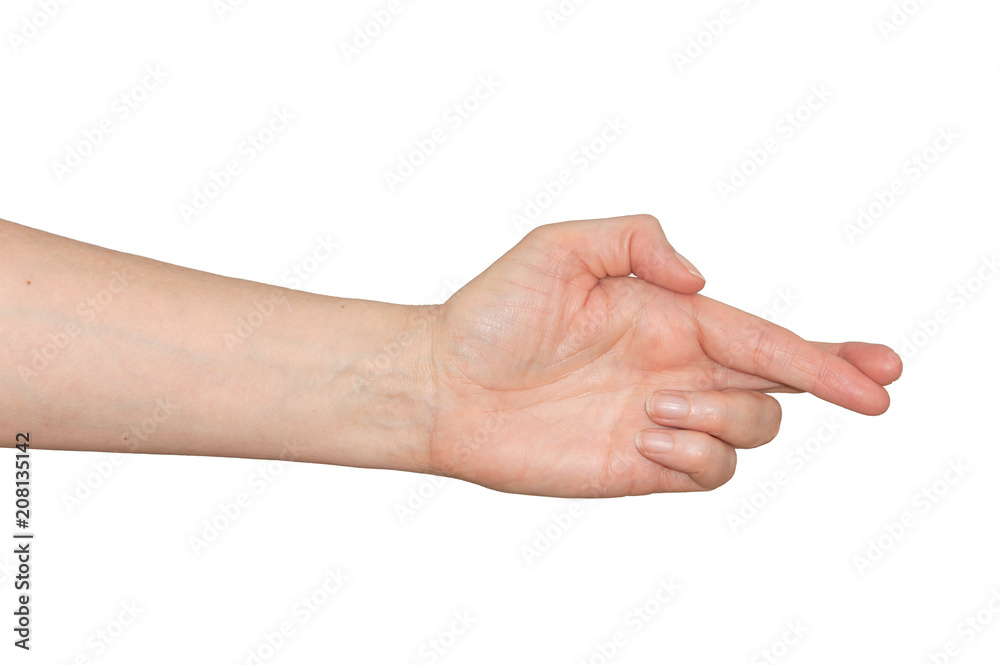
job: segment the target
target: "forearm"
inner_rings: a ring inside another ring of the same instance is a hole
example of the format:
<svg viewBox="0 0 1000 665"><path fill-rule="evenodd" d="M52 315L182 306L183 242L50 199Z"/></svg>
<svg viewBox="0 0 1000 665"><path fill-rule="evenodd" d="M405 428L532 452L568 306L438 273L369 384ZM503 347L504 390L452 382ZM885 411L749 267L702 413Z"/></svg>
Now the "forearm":
<svg viewBox="0 0 1000 665"><path fill-rule="evenodd" d="M33 445L42 448L206 455L294 460L423 471L433 419L434 384L430 354L432 329L438 306L413 307L316 295L192 270L85 244L0 220L0 405L0 424L4 432L31 430ZM7 447L13 444L13 434L0 438Z"/></svg>

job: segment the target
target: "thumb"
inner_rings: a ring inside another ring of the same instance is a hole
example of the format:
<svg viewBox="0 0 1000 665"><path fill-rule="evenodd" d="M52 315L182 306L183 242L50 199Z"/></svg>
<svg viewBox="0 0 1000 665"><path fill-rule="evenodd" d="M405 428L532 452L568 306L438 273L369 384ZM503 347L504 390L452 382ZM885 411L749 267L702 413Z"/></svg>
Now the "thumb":
<svg viewBox="0 0 1000 665"><path fill-rule="evenodd" d="M611 218L562 222L538 226L525 237L543 245L545 254L560 258L562 265L572 268L580 266L565 263L574 257L597 280L607 277L633 275L650 283L682 294L694 294L704 287L705 279L689 261L673 249L668 241L658 220L651 215L641 214Z"/></svg>

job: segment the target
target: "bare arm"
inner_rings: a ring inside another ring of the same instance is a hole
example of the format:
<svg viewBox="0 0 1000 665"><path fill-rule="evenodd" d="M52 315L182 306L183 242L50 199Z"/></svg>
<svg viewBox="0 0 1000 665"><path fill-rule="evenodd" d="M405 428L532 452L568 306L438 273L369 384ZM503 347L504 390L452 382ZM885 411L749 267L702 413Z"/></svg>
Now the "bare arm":
<svg viewBox="0 0 1000 665"><path fill-rule="evenodd" d="M436 473L460 478L503 491L560 496L603 496L711 489L727 481L735 471L736 449L762 445L776 436L782 411L770 392L805 392L858 412L877 416L889 407L885 386L900 376L902 362L888 347L857 342L830 344L807 341L782 328L698 294L705 280L667 241L656 218L640 215L540 226L441 306L404 306L314 295L187 269L66 239L7 222L0 222L0 429L9 432L30 430L35 447L283 459Z"/></svg>
<svg viewBox="0 0 1000 665"><path fill-rule="evenodd" d="M192 270L67 239L0 220L0 359L0 429L9 433L30 429L34 446L41 448L186 454L298 460L348 465L423 470L431 421L432 378L427 365L430 326L438 307L413 307L322 296Z"/></svg>

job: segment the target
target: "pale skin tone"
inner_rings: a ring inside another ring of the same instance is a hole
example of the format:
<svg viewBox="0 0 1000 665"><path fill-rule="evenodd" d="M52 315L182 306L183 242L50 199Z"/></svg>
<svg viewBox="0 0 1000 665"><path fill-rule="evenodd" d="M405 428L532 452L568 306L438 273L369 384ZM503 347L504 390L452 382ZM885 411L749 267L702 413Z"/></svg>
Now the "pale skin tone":
<svg viewBox="0 0 1000 665"><path fill-rule="evenodd" d="M14 446L14 433L29 431L34 448L204 455L291 460L431 473L459 478L501 491L568 497L614 496L711 489L728 481L736 470L736 448L754 448L775 438L782 413L771 392L805 392L859 413L878 415L889 407L885 386L901 376L902 362L888 346L855 342L833 344L805 341L785 329L698 294L705 281L668 243L657 220L647 215L549 224L539 227L442 305L408 306L317 295L205 273L97 247L0 220L0 429L4 446Z"/></svg>

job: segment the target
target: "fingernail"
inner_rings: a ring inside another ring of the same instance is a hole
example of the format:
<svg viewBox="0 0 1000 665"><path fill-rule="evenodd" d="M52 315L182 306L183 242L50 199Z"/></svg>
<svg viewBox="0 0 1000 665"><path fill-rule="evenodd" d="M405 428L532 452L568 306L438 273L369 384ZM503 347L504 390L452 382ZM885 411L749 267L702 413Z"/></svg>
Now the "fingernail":
<svg viewBox="0 0 1000 665"><path fill-rule="evenodd" d="M689 412L689 406L688 401L684 398L679 396L661 393L654 393L650 401L650 416L656 418L675 419L685 417Z"/></svg>
<svg viewBox="0 0 1000 665"><path fill-rule="evenodd" d="M691 274L703 280L705 279L704 277L695 267L689 260L679 253L675 252L678 259Z"/></svg>
<svg viewBox="0 0 1000 665"><path fill-rule="evenodd" d="M672 435L669 432L661 430L645 430L639 432L636 437L636 445L639 450L650 453L668 453L673 448L674 442Z"/></svg>

